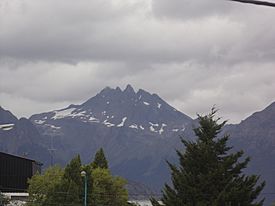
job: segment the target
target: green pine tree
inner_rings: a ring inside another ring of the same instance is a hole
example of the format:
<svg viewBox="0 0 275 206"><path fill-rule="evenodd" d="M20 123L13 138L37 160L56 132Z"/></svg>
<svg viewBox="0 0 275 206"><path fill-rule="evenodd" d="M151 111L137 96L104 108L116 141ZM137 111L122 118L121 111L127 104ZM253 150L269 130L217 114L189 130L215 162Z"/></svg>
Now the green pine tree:
<svg viewBox="0 0 275 206"><path fill-rule="evenodd" d="M97 168L108 169L108 162L106 158L104 153L103 148L101 148L96 152L94 160L92 163L92 167L93 169Z"/></svg>
<svg viewBox="0 0 275 206"><path fill-rule="evenodd" d="M171 172L173 188L166 184L163 191L162 201L164 205L169 206L224 206L228 205L255 206L263 206L264 199L257 201L257 197L265 186L265 181L258 184L259 176L253 175L248 176L243 173L243 169L246 168L250 158L242 158L243 150L235 153L231 152L232 147L227 146L229 135L225 135L219 139L218 136L226 122L219 123L220 119L215 119L216 110L212 109L211 114L204 116L198 115L199 123L199 127L193 130L198 139L194 142L181 139L186 149L184 152L177 151L180 165L177 166L168 162ZM155 206L160 205L153 198L152 203Z"/></svg>
<svg viewBox="0 0 275 206"><path fill-rule="evenodd" d="M56 203L60 205L71 205L78 206L82 205L83 200L83 181L80 173L82 168L81 163L80 157L78 154L76 157L71 160L69 164L65 167L64 174L61 180L61 183L55 187L55 191L51 198L52 198L52 202Z"/></svg>

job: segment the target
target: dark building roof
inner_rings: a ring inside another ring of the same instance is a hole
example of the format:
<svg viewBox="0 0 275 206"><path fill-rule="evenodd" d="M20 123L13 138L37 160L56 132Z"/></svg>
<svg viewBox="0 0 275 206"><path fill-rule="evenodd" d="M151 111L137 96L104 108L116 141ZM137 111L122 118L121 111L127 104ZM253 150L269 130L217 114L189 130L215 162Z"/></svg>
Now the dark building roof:
<svg viewBox="0 0 275 206"><path fill-rule="evenodd" d="M41 165L42 167L43 163L37 161L32 159L30 159L26 157L16 155L2 152L0 152L1 157L2 155L7 156L9 156L15 158L23 159L27 161L35 162L37 164Z"/></svg>
<svg viewBox="0 0 275 206"><path fill-rule="evenodd" d="M23 157L5 153L4 152L0 152L0 191L5 192L13 192L20 191L18 192L26 191L28 187L28 179L30 179L33 175L37 173L41 173L41 171L42 163L36 161L32 159L30 159Z"/></svg>

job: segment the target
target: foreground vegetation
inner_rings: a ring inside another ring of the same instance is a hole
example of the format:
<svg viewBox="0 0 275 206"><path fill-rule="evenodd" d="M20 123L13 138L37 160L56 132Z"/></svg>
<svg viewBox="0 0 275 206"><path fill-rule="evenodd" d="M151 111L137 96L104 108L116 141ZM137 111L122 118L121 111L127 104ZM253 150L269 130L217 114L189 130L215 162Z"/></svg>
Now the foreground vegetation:
<svg viewBox="0 0 275 206"><path fill-rule="evenodd" d="M228 144L229 135L225 135L221 137L220 133L226 121L220 123L220 118L215 118L216 110L213 108L210 114L203 116L198 115L199 127L194 129L197 139L194 141L188 141L182 138L182 142L185 147L184 152L177 151L179 158L179 166L168 162L171 172L173 186L166 184L163 190L163 195L161 199L162 204L169 206L230 206L234 205L239 206L262 206L265 200L257 198L265 186L265 182L259 182L259 176L255 175L245 175L243 172L251 159L243 157L243 151L233 152ZM43 175L35 175L30 181L29 191L30 199L26 206L46 206L55 205L64 206L69 205L78 206L83 205L84 184L84 180L81 176L81 171L85 171L88 182L88 205L97 206L124 206L128 205L128 194L125 188L126 181L119 177L112 176L108 168L108 163L101 148L96 154L93 162L87 165L82 165L79 156L74 157L64 170L57 166L49 168ZM153 198L151 201L154 206L161 206L158 201Z"/></svg>
<svg viewBox="0 0 275 206"><path fill-rule="evenodd" d="M264 199L260 200L256 199L265 186L265 182L259 183L259 176L255 175L248 176L243 173L243 169L246 168L249 162L249 158L243 158L243 150L235 153L231 151L232 148L228 146L228 141L229 135L225 135L220 138L218 136L226 122L219 123L220 119L215 119L216 110L212 109L211 114L204 116L198 116L199 123L199 127L194 129L197 138L195 142L182 139L182 142L186 148L184 152L177 151L179 158L179 166L169 163L171 171L173 187L166 185L163 190L163 196L161 199L164 205L169 206L245 206L263 206ZM154 198L151 203L155 206L160 205Z"/></svg>
<svg viewBox="0 0 275 206"><path fill-rule="evenodd" d="M26 206L49 206L51 205L66 206L70 205L75 206L83 205L84 197L84 179L81 175L82 170L86 172L87 182L87 205L99 205L122 206L128 205L128 194L125 188L126 181L122 178L112 176L108 168L108 164L102 148L96 154L93 162L87 165L82 165L81 160L79 155L72 159L70 163L63 169L57 166L51 167L45 171L43 175L38 174L32 177L29 182L29 186L28 190L29 194L29 200Z"/></svg>

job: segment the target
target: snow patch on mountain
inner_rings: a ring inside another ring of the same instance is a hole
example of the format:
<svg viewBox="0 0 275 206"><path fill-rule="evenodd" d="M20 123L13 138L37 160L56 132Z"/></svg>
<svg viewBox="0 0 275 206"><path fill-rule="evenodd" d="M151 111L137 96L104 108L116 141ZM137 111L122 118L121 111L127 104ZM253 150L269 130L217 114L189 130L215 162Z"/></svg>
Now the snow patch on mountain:
<svg viewBox="0 0 275 206"><path fill-rule="evenodd" d="M58 127L54 125L48 124L44 124L54 130L58 130L62 128L60 127Z"/></svg>
<svg viewBox="0 0 275 206"><path fill-rule="evenodd" d="M160 125L156 123L157 124L155 124L151 122L149 122L150 125L154 127L158 127Z"/></svg>
<svg viewBox="0 0 275 206"><path fill-rule="evenodd" d="M164 127L168 126L167 125L167 124L162 123L162 125L159 131L160 136L164 131Z"/></svg>
<svg viewBox="0 0 275 206"><path fill-rule="evenodd" d="M102 124L106 125L108 127L112 127L116 125L107 121L109 120L104 120Z"/></svg>
<svg viewBox="0 0 275 206"><path fill-rule="evenodd" d="M135 124L131 125L130 124L129 128L136 129L138 129L138 126Z"/></svg>
<svg viewBox="0 0 275 206"><path fill-rule="evenodd" d="M118 125L116 126L119 127L123 127L125 123L125 122L127 119L127 117L125 117L121 120L123 121Z"/></svg>
<svg viewBox="0 0 275 206"><path fill-rule="evenodd" d="M65 117L72 116L72 112L76 109L75 108L71 108L69 109L62 110L56 111L54 111L55 115L51 118L55 120L57 119L61 119Z"/></svg>
<svg viewBox="0 0 275 206"><path fill-rule="evenodd" d="M159 103L157 103L157 107L160 109L161 108L161 104Z"/></svg>
<svg viewBox="0 0 275 206"><path fill-rule="evenodd" d="M92 116L89 118L90 123L91 122L94 122L99 123L100 121L96 118Z"/></svg>
<svg viewBox="0 0 275 206"><path fill-rule="evenodd" d="M143 103L148 106L151 104L149 103L144 101Z"/></svg>
<svg viewBox="0 0 275 206"><path fill-rule="evenodd" d="M46 122L42 120L41 120L35 120L34 122L37 124L42 124Z"/></svg>

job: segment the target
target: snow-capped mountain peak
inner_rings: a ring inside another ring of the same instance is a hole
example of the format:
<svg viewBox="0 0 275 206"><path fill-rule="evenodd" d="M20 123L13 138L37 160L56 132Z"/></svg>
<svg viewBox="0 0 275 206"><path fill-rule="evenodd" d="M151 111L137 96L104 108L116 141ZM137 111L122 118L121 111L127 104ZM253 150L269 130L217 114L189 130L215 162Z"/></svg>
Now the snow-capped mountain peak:
<svg viewBox="0 0 275 206"><path fill-rule="evenodd" d="M118 87L115 89L109 87L105 87L102 91L81 105L71 105L66 108L32 116L31 119L35 125L47 127L49 130L59 128L62 130L63 121L71 121L80 122L84 124L97 125L104 126L108 128L125 128L147 133L151 133L155 135L168 135L171 133L184 129L186 124L193 120L192 119L176 110L155 94L151 94L145 90L139 89L137 93L131 85L128 85L123 91Z"/></svg>

